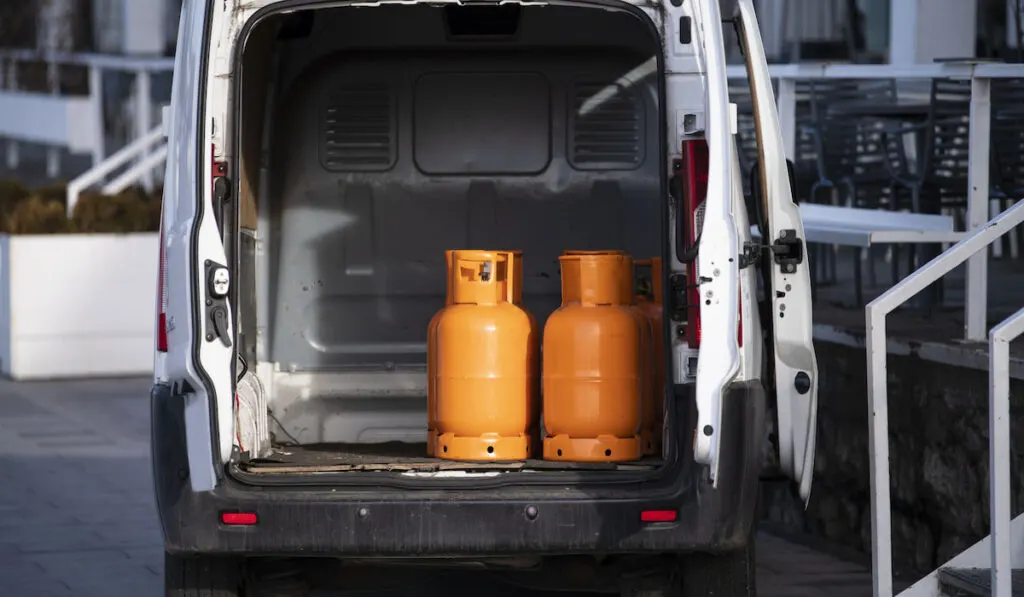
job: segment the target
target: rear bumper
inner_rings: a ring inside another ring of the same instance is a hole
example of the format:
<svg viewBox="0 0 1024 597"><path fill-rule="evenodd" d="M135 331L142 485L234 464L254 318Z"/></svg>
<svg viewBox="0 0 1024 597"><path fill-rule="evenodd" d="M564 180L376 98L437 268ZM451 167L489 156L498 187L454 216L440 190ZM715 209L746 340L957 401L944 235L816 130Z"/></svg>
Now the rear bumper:
<svg viewBox="0 0 1024 597"><path fill-rule="evenodd" d="M155 386L152 393L153 465L157 503L168 552L356 557L483 557L521 554L654 553L732 550L746 544L755 513L766 399L760 383L741 383L730 388L723 414L725 444L717 489L704 480L705 470L690 462L665 482L601 487L547 487L441 490L274 488L253 488L239 483L226 476L213 492L196 494L190 491L181 398L172 396L167 386ZM227 527L219 524L221 511L257 512L259 523L248 527ZM675 509L679 515L674 523L643 523L640 511ZM678 412L691 421L692 397L680 397ZM691 445L689 435L680 444Z"/></svg>

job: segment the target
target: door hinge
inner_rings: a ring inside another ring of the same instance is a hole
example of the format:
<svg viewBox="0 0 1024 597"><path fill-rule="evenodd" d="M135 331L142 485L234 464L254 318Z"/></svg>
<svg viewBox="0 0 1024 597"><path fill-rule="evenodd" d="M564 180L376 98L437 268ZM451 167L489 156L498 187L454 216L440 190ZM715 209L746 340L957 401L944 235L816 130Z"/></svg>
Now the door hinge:
<svg viewBox="0 0 1024 597"><path fill-rule="evenodd" d="M803 262L803 241L796 235L796 230L790 229L780 230L780 236L771 246L771 250L774 257L774 262L780 266L783 273L790 274L797 272L797 266Z"/></svg>
<svg viewBox="0 0 1024 597"><path fill-rule="evenodd" d="M742 252L739 257L739 269L741 270L756 264L760 261L762 254L767 248L766 246L753 242L745 242L743 245Z"/></svg>

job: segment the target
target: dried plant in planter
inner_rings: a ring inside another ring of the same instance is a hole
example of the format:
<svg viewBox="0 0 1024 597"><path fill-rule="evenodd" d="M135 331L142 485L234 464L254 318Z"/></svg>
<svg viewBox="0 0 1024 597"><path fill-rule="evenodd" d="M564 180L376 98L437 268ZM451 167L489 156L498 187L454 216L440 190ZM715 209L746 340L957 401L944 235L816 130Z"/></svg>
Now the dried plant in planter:
<svg viewBox="0 0 1024 597"><path fill-rule="evenodd" d="M86 233L123 233L149 231L150 211L146 201L135 191L110 196L97 193L86 193L81 196L73 209L72 221L76 231Z"/></svg>
<svg viewBox="0 0 1024 597"><path fill-rule="evenodd" d="M26 200L31 194L30 190L19 181L12 179L0 179L0 224L5 224L7 219L14 210L16 206Z"/></svg>
<svg viewBox="0 0 1024 597"><path fill-rule="evenodd" d="M156 196L148 199L146 202L148 217L146 231L159 231L161 221L162 197Z"/></svg>
<svg viewBox="0 0 1024 597"><path fill-rule="evenodd" d="M55 180L33 190L32 195L38 196L45 201L56 201L66 207L67 183L62 180Z"/></svg>
<svg viewBox="0 0 1024 597"><path fill-rule="evenodd" d="M18 204L7 219L7 231L13 234L54 234L71 232L71 223L67 217L64 205L60 202L52 200L46 200L36 194Z"/></svg>

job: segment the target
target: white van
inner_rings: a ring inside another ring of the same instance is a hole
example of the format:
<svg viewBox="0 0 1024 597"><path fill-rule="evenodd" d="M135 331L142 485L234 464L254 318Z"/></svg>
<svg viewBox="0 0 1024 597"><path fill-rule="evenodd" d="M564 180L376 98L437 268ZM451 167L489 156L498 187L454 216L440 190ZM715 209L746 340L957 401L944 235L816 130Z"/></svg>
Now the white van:
<svg viewBox="0 0 1024 597"><path fill-rule="evenodd" d="M184 0L177 48L163 209L152 438L156 492L165 537L167 596L242 595L247 585L276 582L268 558L289 569L288 578L347 580L341 566L354 563L481 567L536 586L634 593L654 587L685 595L747 595L754 586L752 530L764 455L771 449L805 500L811 489L818 373L812 344L810 287L803 230L791 187L772 88L751 0L724 21L718 0L535 0L463 3L435 0ZM426 458L426 328L445 297L446 248L512 248L524 251L524 303L541 324L560 303L558 256L565 249L622 249L638 257L663 256L665 371L664 449L658 457L617 464L526 462L464 463ZM727 95L724 31L735 29L745 58L757 126L759 161L753 173L740 172L735 141L736 112ZM753 176L755 196L743 197L741 176ZM769 244L754 244L752 225Z"/></svg>

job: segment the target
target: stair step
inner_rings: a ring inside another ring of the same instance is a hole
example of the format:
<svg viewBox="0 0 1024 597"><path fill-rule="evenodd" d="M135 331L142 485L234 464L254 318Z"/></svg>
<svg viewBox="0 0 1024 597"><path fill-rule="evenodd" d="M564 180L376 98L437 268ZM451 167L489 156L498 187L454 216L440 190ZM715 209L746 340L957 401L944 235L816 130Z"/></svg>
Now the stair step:
<svg viewBox="0 0 1024 597"><path fill-rule="evenodd" d="M987 568L944 568L939 570L938 579L943 592L950 597L991 597L991 570ZM1024 570L1014 569L1012 573L1012 596L1024 597Z"/></svg>

